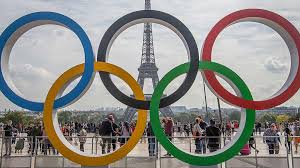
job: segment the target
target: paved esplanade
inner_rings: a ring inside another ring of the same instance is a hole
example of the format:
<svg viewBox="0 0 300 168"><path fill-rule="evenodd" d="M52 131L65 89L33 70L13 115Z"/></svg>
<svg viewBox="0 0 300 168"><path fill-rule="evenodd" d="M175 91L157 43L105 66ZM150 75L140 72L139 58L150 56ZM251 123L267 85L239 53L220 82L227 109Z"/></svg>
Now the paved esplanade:
<svg viewBox="0 0 300 168"><path fill-rule="evenodd" d="M294 163L292 162L291 153L289 156L289 164L287 158L287 151L284 144L284 137L281 138L282 144L281 142L279 154L273 155L269 155L267 145L263 143L262 138L259 134L256 140L259 153L256 155L253 149L251 155L247 156L240 156L230 160L231 161L226 162L226 167L255 167L257 161L258 167L273 168L280 168L287 167L288 164L292 165L293 164L295 168L300 165L300 154L293 153ZM180 168L187 168L191 166L180 161L175 158L163 156L167 153L163 148L164 147L159 148L160 155L157 159L148 157L148 145L145 137L141 141L128 156L128 158L121 160L111 165L111 167L126 167L147 168L157 167ZM15 153L15 145L12 145L13 152L11 157L2 157L2 162L1 160L2 167L29 167L35 165L38 167L80 167L80 165L76 164L65 159L60 155L52 155L52 150L50 155L45 156L41 152L39 148L37 157L31 157L27 152L30 145L25 141L25 147L21 153ZM174 144L181 149L187 152L195 152L195 147L194 142L187 138L184 137L180 138L174 138L173 141ZM96 154L96 153L100 154L101 152L100 142L99 140L96 146L96 139L89 138L85 145L85 152L90 153ZM6 154L5 153L5 148L1 141L2 147L2 155ZM75 142L73 139L73 144ZM257 159L254 157L257 156ZM79 147L79 145L75 147Z"/></svg>

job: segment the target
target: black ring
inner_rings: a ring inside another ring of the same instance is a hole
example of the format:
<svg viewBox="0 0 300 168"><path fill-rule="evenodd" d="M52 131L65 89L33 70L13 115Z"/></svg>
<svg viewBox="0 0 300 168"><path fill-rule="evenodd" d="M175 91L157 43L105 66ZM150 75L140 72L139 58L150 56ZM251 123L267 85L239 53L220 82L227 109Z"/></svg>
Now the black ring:
<svg viewBox="0 0 300 168"><path fill-rule="evenodd" d="M199 58L199 54L197 45L195 40L192 34L186 26L179 20L173 16L163 12L152 10L141 10L126 15L122 17L112 24L109 28L105 33L99 45L97 57L97 61L106 62L106 57L114 40L121 32L129 27L138 23L154 22L165 26L170 28L182 38L186 44L190 58L190 68L184 81L178 89L172 94L166 97L161 99L160 108L166 107L180 99L191 87L197 75L198 70ZM112 95L114 97L121 102L131 107L139 109L143 109L148 110L150 106L150 101L145 101L137 100L128 96L123 93L115 86L110 77L110 74L102 72L99 72L100 76L103 83L106 88Z"/></svg>

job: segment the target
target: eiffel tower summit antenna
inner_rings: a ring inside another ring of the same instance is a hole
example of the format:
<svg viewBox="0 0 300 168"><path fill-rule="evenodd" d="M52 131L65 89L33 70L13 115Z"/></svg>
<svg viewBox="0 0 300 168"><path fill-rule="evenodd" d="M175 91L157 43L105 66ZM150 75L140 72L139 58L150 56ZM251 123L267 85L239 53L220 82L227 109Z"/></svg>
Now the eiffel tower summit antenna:
<svg viewBox="0 0 300 168"><path fill-rule="evenodd" d="M158 73L158 69L156 65L155 60L153 41L152 27L152 23L145 23L144 25L143 40L141 63L140 67L138 69L139 73L137 82L138 82L142 89L144 88L144 83L146 78L148 78L152 79L152 85L154 89L157 85L159 81ZM128 122L132 121L133 118L136 113L136 109L135 109L131 107L127 107L127 108L124 115L124 120ZM170 107L168 106L160 109L161 113L165 116L172 117L174 116L172 111ZM145 0L145 10L151 10L151 0ZM145 95L147 100L151 100L151 95L147 94L148 95Z"/></svg>

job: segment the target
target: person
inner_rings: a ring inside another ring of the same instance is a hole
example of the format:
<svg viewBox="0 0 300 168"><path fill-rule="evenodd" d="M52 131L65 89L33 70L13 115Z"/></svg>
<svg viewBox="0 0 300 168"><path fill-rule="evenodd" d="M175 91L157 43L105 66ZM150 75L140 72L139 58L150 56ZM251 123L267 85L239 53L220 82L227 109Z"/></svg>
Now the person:
<svg viewBox="0 0 300 168"><path fill-rule="evenodd" d="M117 146L117 136L121 135L120 134L119 126L115 123L115 120L113 116L111 122L113 131L112 132L112 138L111 143L112 141L112 147L113 151L115 151Z"/></svg>
<svg viewBox="0 0 300 168"><path fill-rule="evenodd" d="M297 155L298 151L298 146L300 142L300 126L298 124L300 123L296 124L295 125L295 129L294 127L295 131L294 130L295 134L294 132L295 139L294 137L295 152Z"/></svg>
<svg viewBox="0 0 300 168"><path fill-rule="evenodd" d="M205 131L207 127L207 123L204 121L202 116L198 116L199 120L199 124L201 129L202 129L200 141L200 154L202 151L204 155L206 152L206 142L205 135L206 137Z"/></svg>
<svg viewBox="0 0 300 168"><path fill-rule="evenodd" d="M274 154L274 152L275 144L276 144L278 139L277 136L276 126L273 122L271 125L271 128L267 128L263 135L263 142L266 143L267 143L269 151L269 154Z"/></svg>
<svg viewBox="0 0 300 168"><path fill-rule="evenodd" d="M202 130L200 126L200 119L198 118L196 118L195 123L193 129L193 135L195 139L195 147L196 145L195 153L198 153L196 154L202 153L200 146L200 139L202 134Z"/></svg>
<svg viewBox="0 0 300 168"><path fill-rule="evenodd" d="M229 120L226 124L226 136L229 136L227 137L231 136L231 123ZM230 139L229 138L229 140L230 140Z"/></svg>
<svg viewBox="0 0 300 168"><path fill-rule="evenodd" d="M189 137L190 135L189 136L190 132L189 124L184 124L184 127L183 127L185 134L186 132L186 137Z"/></svg>
<svg viewBox="0 0 300 168"><path fill-rule="evenodd" d="M222 136L225 137L225 130L226 132L225 127L225 123L222 123L221 126Z"/></svg>
<svg viewBox="0 0 300 168"><path fill-rule="evenodd" d="M257 131L258 132L260 136L261 132L261 128L262 126L260 122L257 122L255 126L255 131L257 135Z"/></svg>
<svg viewBox="0 0 300 168"><path fill-rule="evenodd" d="M12 135L13 133L12 122L10 119L7 123L7 124L4 128L4 140L5 148L5 152L4 156L10 156L11 154L12 146L11 148L12 142Z"/></svg>
<svg viewBox="0 0 300 168"><path fill-rule="evenodd" d="M156 148L156 140L155 135L152 129L151 124L152 123L148 122L146 131L147 135L148 143L148 149L149 155L150 157L155 156L157 155Z"/></svg>
<svg viewBox="0 0 300 168"><path fill-rule="evenodd" d="M79 136L80 150L80 151L84 152L84 145L86 142L87 131L85 130L83 126L81 126L78 136Z"/></svg>
<svg viewBox="0 0 300 168"><path fill-rule="evenodd" d="M275 154L279 154L280 147L281 143L280 136L278 129L276 130L276 134L275 139L276 137L275 141L274 152Z"/></svg>
<svg viewBox="0 0 300 168"><path fill-rule="evenodd" d="M105 119L101 124L101 126L99 130L99 135L102 136L102 145L101 143L102 150L102 154L105 154L106 152L106 150L108 154L109 152L110 154L112 140L111 138L113 130L112 126L112 122L113 116L111 115L109 115L108 118ZM106 149L106 143L107 145L107 150Z"/></svg>
<svg viewBox="0 0 300 168"><path fill-rule="evenodd" d="M292 135L293 136L293 134L291 132L291 131L288 126L287 126L284 131L285 137L285 145L288 151L287 150L288 154L291 152L291 143L293 139Z"/></svg>
<svg viewBox="0 0 300 168"><path fill-rule="evenodd" d="M278 126L279 128L280 135L283 135L283 130L284 130L282 122L281 124L280 122Z"/></svg>
<svg viewBox="0 0 300 168"><path fill-rule="evenodd" d="M49 151L49 156L50 154L50 150L52 147L52 152L54 156L56 153L57 153L55 149L52 145L48 137L44 127L43 128L42 133L43 141L42 139L43 145L43 151L41 151L45 154L43 155L47 155L48 153L48 149Z"/></svg>
<svg viewBox="0 0 300 168"><path fill-rule="evenodd" d="M259 151L260 150L256 149L256 143L253 132L256 132L256 128L255 128L252 133L250 138L249 139L249 146L251 151L251 148L255 150L256 153L259 153Z"/></svg>
<svg viewBox="0 0 300 168"><path fill-rule="evenodd" d="M231 123L231 128L232 132L231 130L232 134L233 135L235 131L235 122L233 120Z"/></svg>
<svg viewBox="0 0 300 168"><path fill-rule="evenodd" d="M13 125L12 130L12 144L15 144L16 142L16 138L18 135L18 130L15 125L14 127Z"/></svg>
<svg viewBox="0 0 300 168"><path fill-rule="evenodd" d="M212 119L210 121L210 126L207 127L205 132L207 139L207 146L210 152L212 152L217 151L220 147L221 142L220 137L221 139L221 133L220 129L215 126L215 121L216 120Z"/></svg>
<svg viewBox="0 0 300 168"><path fill-rule="evenodd" d="M173 129L173 122L172 118L168 117L169 118L166 118L163 120L164 124L164 129L165 133L169 138L170 141L172 141ZM164 156L171 156L171 155L168 151L167 154Z"/></svg>
<svg viewBox="0 0 300 168"><path fill-rule="evenodd" d="M122 125L121 130L121 134L122 138L120 138L120 146L122 146L128 141L130 136L131 136L131 129L128 122L123 122Z"/></svg>

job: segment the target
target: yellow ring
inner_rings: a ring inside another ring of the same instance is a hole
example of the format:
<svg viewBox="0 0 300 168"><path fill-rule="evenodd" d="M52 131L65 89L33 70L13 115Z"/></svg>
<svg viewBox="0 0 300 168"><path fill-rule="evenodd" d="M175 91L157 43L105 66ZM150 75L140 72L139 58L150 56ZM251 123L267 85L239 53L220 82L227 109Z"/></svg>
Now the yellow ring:
<svg viewBox="0 0 300 168"><path fill-rule="evenodd" d="M138 110L138 118L136 127L130 138L127 143L114 152L103 156L91 155L82 152L77 149L68 142L63 136L59 128L57 118L56 110L53 110L53 106L55 98L64 86L72 79L83 73L84 69L84 64L80 64L70 69L60 76L55 82L52 86L47 96L44 106L44 112L43 117L45 129L50 140L53 146L65 157L72 161L80 164L86 166L100 166L107 165L121 159L127 155L136 145L143 134L146 126L147 118L147 110ZM94 67L95 71L107 72L117 76L126 82L132 90L134 94L136 99L141 100L145 100L143 92L141 88L134 78L131 75L121 68L111 64L102 62L95 62Z"/></svg>

